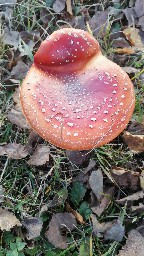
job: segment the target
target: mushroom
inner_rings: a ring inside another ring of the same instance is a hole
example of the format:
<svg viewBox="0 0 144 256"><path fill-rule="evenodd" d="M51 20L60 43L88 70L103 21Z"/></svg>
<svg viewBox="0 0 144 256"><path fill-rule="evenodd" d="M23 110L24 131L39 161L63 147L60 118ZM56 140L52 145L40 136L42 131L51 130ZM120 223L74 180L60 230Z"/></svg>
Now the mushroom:
<svg viewBox="0 0 144 256"><path fill-rule="evenodd" d="M69 28L63 28L51 34L40 46L34 57L34 62L22 84L20 92L20 96L23 112L28 122L35 131L43 138L53 144L61 148L71 150L87 150L101 146L111 141L121 133L127 125L132 115L134 109L135 101L134 89L130 79L127 74L123 71L121 67L111 61L102 55L99 44L96 39L85 31L79 29Z"/></svg>

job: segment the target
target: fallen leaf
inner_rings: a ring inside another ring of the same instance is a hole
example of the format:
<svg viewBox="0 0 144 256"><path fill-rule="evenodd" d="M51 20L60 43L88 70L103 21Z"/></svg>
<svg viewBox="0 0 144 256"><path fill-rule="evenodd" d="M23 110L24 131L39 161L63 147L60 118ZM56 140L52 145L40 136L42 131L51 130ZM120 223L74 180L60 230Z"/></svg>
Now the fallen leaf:
<svg viewBox="0 0 144 256"><path fill-rule="evenodd" d="M59 13L63 11L65 7L66 1L67 0L56 0L53 4L53 8L54 12Z"/></svg>
<svg viewBox="0 0 144 256"><path fill-rule="evenodd" d="M72 5L72 1L70 0L66 0L67 12L71 15L73 16Z"/></svg>
<svg viewBox="0 0 144 256"><path fill-rule="evenodd" d="M137 188L139 184L139 176L140 176L139 172L129 171L131 170L125 170L124 168L118 167L116 167L111 170L111 174L113 178L120 187L130 187L132 189L137 189Z"/></svg>
<svg viewBox="0 0 144 256"><path fill-rule="evenodd" d="M83 218L82 215L81 216L78 212L71 208L69 204L66 205L66 210L71 213L73 214L76 219L80 224L84 224L85 223Z"/></svg>
<svg viewBox="0 0 144 256"><path fill-rule="evenodd" d="M41 235L40 234L40 233L42 229L43 222L39 219L35 217L25 217L23 221L22 220L22 225L25 227L26 231L26 238L29 240L33 239Z"/></svg>
<svg viewBox="0 0 144 256"><path fill-rule="evenodd" d="M89 158L90 158L90 154L89 151L83 150L85 151L76 151L66 150L66 155L71 162L76 165L81 165L87 162L88 162Z"/></svg>
<svg viewBox="0 0 144 256"><path fill-rule="evenodd" d="M6 26L4 30L4 34L1 39L3 44L5 45L9 45L14 47L15 51L16 50L18 49L19 41L19 32L11 30L10 29L10 28Z"/></svg>
<svg viewBox="0 0 144 256"><path fill-rule="evenodd" d="M125 232L125 227L124 227L119 219L118 218L115 222L114 220L111 226L111 227L108 228L105 233L104 238L106 240L118 241L121 242L124 236Z"/></svg>
<svg viewBox="0 0 144 256"><path fill-rule="evenodd" d="M114 39L112 43L112 46L115 48L126 48L130 47L129 43L122 37L120 37L115 39Z"/></svg>
<svg viewBox="0 0 144 256"><path fill-rule="evenodd" d="M133 122L128 126L127 131L134 135L144 135L144 124L142 124L137 122Z"/></svg>
<svg viewBox="0 0 144 256"><path fill-rule="evenodd" d="M93 15L93 17L89 20L89 24L94 36L96 37L103 38L105 35L106 31L109 21L109 14L108 10L104 10L106 11L96 11L95 15Z"/></svg>
<svg viewBox="0 0 144 256"><path fill-rule="evenodd" d="M144 190L144 169L143 169L140 176L140 185L142 190Z"/></svg>
<svg viewBox="0 0 144 256"><path fill-rule="evenodd" d="M135 53L135 52L134 48L130 47L129 48L125 47L126 48L120 48L114 49L115 54L116 53L123 54L131 54Z"/></svg>
<svg viewBox="0 0 144 256"><path fill-rule="evenodd" d="M9 157L9 158L16 159L20 159L25 158L28 154L28 152L23 145L15 143L9 143L9 144L2 146L0 146L0 156L4 156L5 155Z"/></svg>
<svg viewBox="0 0 144 256"><path fill-rule="evenodd" d="M8 211L8 210L1 208L0 209L0 228L2 231L7 230L5 231L10 231L12 227L13 228L15 226L21 226L21 223L20 222L13 213Z"/></svg>
<svg viewBox="0 0 144 256"><path fill-rule="evenodd" d="M134 230L131 230L128 234L128 238L125 245L123 247L121 251L120 249L118 256L143 256L144 254L144 239L138 231L133 229Z"/></svg>
<svg viewBox="0 0 144 256"><path fill-rule="evenodd" d="M135 153L139 153L144 152L144 135L134 135L127 131L125 131L122 137L123 137L126 144L128 145L129 149Z"/></svg>
<svg viewBox="0 0 144 256"><path fill-rule="evenodd" d="M1 184L0 186L0 203L4 202L4 194L5 190Z"/></svg>
<svg viewBox="0 0 144 256"><path fill-rule="evenodd" d="M36 132L32 131L29 135L27 145L26 143L26 148L30 154L32 154L36 148L38 144L42 142L43 140Z"/></svg>
<svg viewBox="0 0 144 256"><path fill-rule="evenodd" d="M49 162L50 149L49 146L42 145L38 145L36 149L33 154L28 161L29 166L30 165L33 165L38 166L46 164L48 162Z"/></svg>
<svg viewBox="0 0 144 256"><path fill-rule="evenodd" d="M17 79L21 80L24 79L29 69L29 66L25 64L22 60L19 60L17 63L17 65L13 67L12 71L11 72L11 78Z"/></svg>
<svg viewBox="0 0 144 256"><path fill-rule="evenodd" d="M126 67L122 67L122 68L126 73L131 74L135 74L141 71L139 70L141 69L137 69L129 66L128 67L124 66Z"/></svg>
<svg viewBox="0 0 144 256"><path fill-rule="evenodd" d="M144 211L144 204L140 203L139 204L138 206L133 206L131 207L131 211L137 213L143 213Z"/></svg>
<svg viewBox="0 0 144 256"><path fill-rule="evenodd" d="M54 207L58 205L61 206L59 205L64 205L65 202L68 196L68 192L67 188L64 187L64 188L59 191L56 192L58 193L54 196L52 200L49 200L47 205L47 209L51 207Z"/></svg>
<svg viewBox="0 0 144 256"><path fill-rule="evenodd" d="M84 174L86 175L88 172L93 170L96 165L96 162L92 159L91 158L88 165L85 169L84 167Z"/></svg>
<svg viewBox="0 0 144 256"><path fill-rule="evenodd" d="M140 51L144 52L144 44L142 42L141 38L139 34L139 30L137 28L131 27L129 27L125 29L124 28L123 32L127 39L131 44L134 47L131 49L136 49Z"/></svg>
<svg viewBox="0 0 144 256"><path fill-rule="evenodd" d="M126 201L127 203L127 205L132 205L133 203L134 202L144 198L144 192L143 191L139 191L131 195L118 200L115 200L118 204L125 205Z"/></svg>
<svg viewBox="0 0 144 256"><path fill-rule="evenodd" d="M112 187L109 188L105 190L104 189L103 196L100 203L98 201L98 203L94 201L93 200L93 205L91 207L92 211L99 216L101 216L101 215L109 205L111 203L112 197L114 193L114 189L116 188Z"/></svg>
<svg viewBox="0 0 144 256"><path fill-rule="evenodd" d="M28 123L25 118L25 117L22 112L22 111L19 107L15 106L15 108L11 109L12 110L8 113L7 117L9 121L13 124L14 124L23 129L30 129L30 127Z"/></svg>
<svg viewBox="0 0 144 256"><path fill-rule="evenodd" d="M97 218L94 214L91 214L92 225L93 229L93 234L98 237L101 237L108 228L111 227L112 222L106 222L100 223Z"/></svg>
<svg viewBox="0 0 144 256"><path fill-rule="evenodd" d="M144 225L140 225L142 226L138 226L136 229L144 238Z"/></svg>
<svg viewBox="0 0 144 256"><path fill-rule="evenodd" d="M136 0L134 8L134 12L136 17L140 17L144 16L144 4L143 0Z"/></svg>
<svg viewBox="0 0 144 256"><path fill-rule="evenodd" d="M93 192L99 201L101 200L103 191L103 175L101 170L99 168L97 171L93 171L90 176L89 181L90 186Z"/></svg>
<svg viewBox="0 0 144 256"><path fill-rule="evenodd" d="M68 246L68 242L67 237L61 234L61 232L62 230L71 231L75 228L77 224L75 219L73 215L71 213L63 212L65 213L60 213L54 214L49 224L49 227L45 234L47 239L48 239L50 243L57 247L61 249L66 249Z"/></svg>

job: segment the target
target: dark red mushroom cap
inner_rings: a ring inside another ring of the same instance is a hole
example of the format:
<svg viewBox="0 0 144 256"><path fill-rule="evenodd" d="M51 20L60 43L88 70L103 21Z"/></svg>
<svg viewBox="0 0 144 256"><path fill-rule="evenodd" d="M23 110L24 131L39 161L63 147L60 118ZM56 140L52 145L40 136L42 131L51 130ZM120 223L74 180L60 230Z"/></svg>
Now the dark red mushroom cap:
<svg viewBox="0 0 144 256"><path fill-rule="evenodd" d="M117 65L102 55L98 42L92 36L86 32L78 29L69 28L65 28L55 32L46 39L41 45L34 57L34 62L21 87L20 97L23 111L32 128L42 137L57 146L63 148L71 150L85 150L101 146L109 142L119 135L127 125L133 112L135 100L133 85L127 74Z"/></svg>

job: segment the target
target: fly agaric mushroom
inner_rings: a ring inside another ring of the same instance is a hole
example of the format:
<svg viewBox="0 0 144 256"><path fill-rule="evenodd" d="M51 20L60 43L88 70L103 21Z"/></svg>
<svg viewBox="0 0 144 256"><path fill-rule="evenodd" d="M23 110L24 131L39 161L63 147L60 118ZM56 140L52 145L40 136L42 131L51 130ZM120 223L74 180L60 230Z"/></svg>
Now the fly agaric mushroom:
<svg viewBox="0 0 144 256"><path fill-rule="evenodd" d="M22 108L25 116L32 128L43 138L58 147L70 150L87 150L104 145L112 140L122 132L128 123L132 115L134 109L135 99L133 85L127 74L117 65L102 55L99 44L95 38L83 30L70 28L64 28L52 33L41 45L34 57L34 61L21 87L20 96Z"/></svg>

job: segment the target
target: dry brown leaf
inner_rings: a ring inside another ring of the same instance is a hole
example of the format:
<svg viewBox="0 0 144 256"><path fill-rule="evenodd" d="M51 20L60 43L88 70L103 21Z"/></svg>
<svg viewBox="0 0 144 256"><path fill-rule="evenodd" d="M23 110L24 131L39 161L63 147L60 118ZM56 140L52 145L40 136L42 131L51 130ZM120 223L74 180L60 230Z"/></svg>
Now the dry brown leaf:
<svg viewBox="0 0 144 256"><path fill-rule="evenodd" d="M8 210L1 208L0 209L0 228L3 232L3 230L10 231L12 227L13 228L15 226L21 226L21 223L20 222L13 213L8 211Z"/></svg>
<svg viewBox="0 0 144 256"><path fill-rule="evenodd" d="M81 165L85 163L89 160L90 156L90 154L88 150L80 151L78 151L66 150L66 155L72 163L77 165Z"/></svg>
<svg viewBox="0 0 144 256"><path fill-rule="evenodd" d="M132 48L134 48L143 52L144 52L144 44L142 42L141 38L139 34L139 29L133 27L129 27L125 29L124 28L123 32L127 39L131 44L131 45L135 47Z"/></svg>
<svg viewBox="0 0 144 256"><path fill-rule="evenodd" d="M109 23L109 13L108 9L104 11L96 11L95 15L93 15L93 17L89 20L89 24L94 36L96 37L103 38L105 35L107 27Z"/></svg>
<svg viewBox="0 0 144 256"><path fill-rule="evenodd" d="M91 214L91 218L92 222L93 230L94 235L98 237L101 237L104 232L110 227L111 227L112 222L110 222L104 223L106 222L100 223L97 218L94 214Z"/></svg>
<svg viewBox="0 0 144 256"><path fill-rule="evenodd" d="M22 224L26 229L27 233L26 234L26 238L29 240L33 239L39 236L42 229L43 222L39 219L34 217L25 217L22 223Z"/></svg>
<svg viewBox="0 0 144 256"><path fill-rule="evenodd" d="M63 11L65 7L66 0L56 0L53 4L53 8L54 12L59 13Z"/></svg>
<svg viewBox="0 0 144 256"><path fill-rule="evenodd" d="M140 176L140 185L142 189L143 191L144 189L144 169L143 169Z"/></svg>
<svg viewBox="0 0 144 256"><path fill-rule="evenodd" d="M131 195L115 201L118 202L116 203L123 205L127 202L128 205L132 205L133 203L134 202L140 200L138 199L143 199L144 197L144 192L143 191L139 191Z"/></svg>
<svg viewBox="0 0 144 256"><path fill-rule="evenodd" d="M128 238L125 245L119 253L118 256L143 256L144 254L144 239L141 235L137 230L131 230L128 235Z"/></svg>
<svg viewBox="0 0 144 256"><path fill-rule="evenodd" d="M125 47L126 48L120 48L114 49L114 52L121 54L131 54L135 53L135 52L134 48L130 47L129 48Z"/></svg>
<svg viewBox="0 0 144 256"><path fill-rule="evenodd" d="M144 204L140 203L139 204L138 206L133 206L131 207L131 211L137 213L143 213L144 211Z"/></svg>
<svg viewBox="0 0 144 256"><path fill-rule="evenodd" d="M13 124L14 124L23 129L30 129L30 127L23 114L21 109L18 107L18 108L16 107L12 109L11 110L8 114L7 117L9 121Z"/></svg>
<svg viewBox="0 0 144 256"><path fill-rule="evenodd" d="M11 72L11 78L17 79L20 80L24 79L29 69L29 66L25 64L22 60L19 60L17 63L17 65L13 67L13 68Z"/></svg>
<svg viewBox="0 0 144 256"><path fill-rule="evenodd" d="M124 227L119 219L115 220L112 223L111 227L109 227L106 231L104 236L105 240L107 240L120 241L118 242L122 241L122 240L124 236L125 231L125 227Z"/></svg>
<svg viewBox="0 0 144 256"><path fill-rule="evenodd" d="M92 211L99 216L100 216L109 205L111 203L111 199L114 193L114 189L116 188L113 187L109 187L111 188L106 189L103 194L103 196L100 203L96 204L98 203L94 201L96 200L93 200L93 205L91 207Z"/></svg>
<svg viewBox="0 0 144 256"><path fill-rule="evenodd" d="M62 235L61 232L62 230L71 231L75 228L77 224L75 219L73 215L71 213L63 212L65 213L60 213L54 214L49 224L49 227L45 234L47 239L48 239L50 243L57 247L61 249L66 249L68 246L67 240L66 236Z"/></svg>
<svg viewBox="0 0 144 256"><path fill-rule="evenodd" d="M66 205L66 210L71 213L73 214L76 219L80 224L84 224L85 223L82 216L76 211L75 210L71 208L69 204Z"/></svg>
<svg viewBox="0 0 144 256"><path fill-rule="evenodd" d="M72 1L70 0L66 0L67 12L71 15L73 16L72 5Z"/></svg>
<svg viewBox="0 0 144 256"><path fill-rule="evenodd" d="M11 109L12 110L8 113L7 117L9 121L13 124L17 125L19 127L25 129L30 129L30 127L22 111L21 105L20 103L19 92L19 88L16 88L14 94L13 93L13 98L15 105L15 107Z"/></svg>
<svg viewBox="0 0 144 256"><path fill-rule="evenodd" d="M139 153L144 152L144 135L134 135L127 131L125 131L122 137L124 138L126 144L128 145L129 149L135 153Z"/></svg>
<svg viewBox="0 0 144 256"><path fill-rule="evenodd" d="M4 33L1 39L4 45L8 45L13 46L15 50L17 50L19 43L19 32L11 30L10 29L9 27L5 27L4 32Z"/></svg>
<svg viewBox="0 0 144 256"><path fill-rule="evenodd" d="M9 143L9 144L2 146L0 146L0 156L2 156L6 155L10 158L14 159L18 159L25 158L28 154L28 152L23 145L15 143Z"/></svg>
<svg viewBox="0 0 144 256"><path fill-rule="evenodd" d="M101 170L99 168L97 171L93 171L90 176L89 181L90 186L94 194L97 198L100 201L102 197L103 189L103 175Z"/></svg>
<svg viewBox="0 0 144 256"><path fill-rule="evenodd" d="M4 200L4 194L5 190L1 184L0 187L0 202L1 204Z"/></svg>
<svg viewBox="0 0 144 256"><path fill-rule="evenodd" d="M140 176L139 172L129 171L131 170L125 170L124 168L118 167L116 167L111 170L111 174L114 179L119 186L122 187L129 187L133 189L137 189L137 187L139 183L139 176Z"/></svg>
<svg viewBox="0 0 144 256"><path fill-rule="evenodd" d="M139 70L141 69L137 69L129 66L127 67L122 67L122 68L126 73L131 74L135 74L141 71Z"/></svg>
<svg viewBox="0 0 144 256"><path fill-rule="evenodd" d="M46 162L49 162L50 149L49 146L42 145L38 145L36 149L33 154L28 161L29 166L30 165L33 165L38 166L46 164Z"/></svg>
<svg viewBox="0 0 144 256"><path fill-rule="evenodd" d="M26 148L30 154L32 154L36 148L39 143L42 143L43 140L36 132L32 131L29 135L27 145L26 143Z"/></svg>

